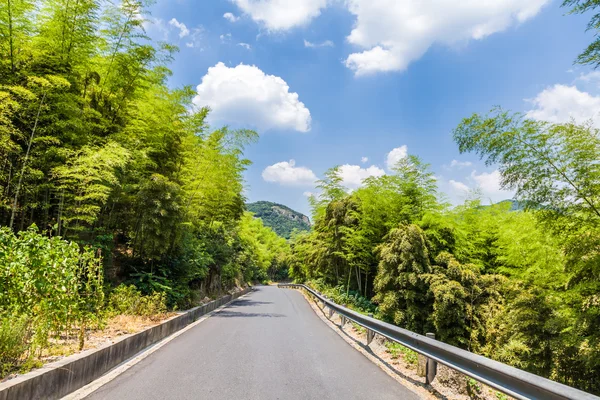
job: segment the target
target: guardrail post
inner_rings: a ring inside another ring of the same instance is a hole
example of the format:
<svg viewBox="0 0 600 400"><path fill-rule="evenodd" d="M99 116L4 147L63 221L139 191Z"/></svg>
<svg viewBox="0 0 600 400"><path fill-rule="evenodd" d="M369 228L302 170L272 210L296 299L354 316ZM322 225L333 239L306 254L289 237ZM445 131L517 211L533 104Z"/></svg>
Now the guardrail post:
<svg viewBox="0 0 600 400"><path fill-rule="evenodd" d="M437 373L437 362L431 358L427 358L426 365L426 374L425 376L426 380L426 384L431 384L431 383L434 379ZM435 339L435 334L433 333L426 333L426 337L433 339Z"/></svg>
<svg viewBox="0 0 600 400"><path fill-rule="evenodd" d="M340 315L340 324L341 328L343 328L346 322L346 317L344 315ZM346 307L346 304L343 304L343 307Z"/></svg>
<svg viewBox="0 0 600 400"><path fill-rule="evenodd" d="M373 340L375 336L375 332L369 329L367 329L367 345L368 347ZM371 313L369 313L368 316L372 318L373 318L373 314Z"/></svg>

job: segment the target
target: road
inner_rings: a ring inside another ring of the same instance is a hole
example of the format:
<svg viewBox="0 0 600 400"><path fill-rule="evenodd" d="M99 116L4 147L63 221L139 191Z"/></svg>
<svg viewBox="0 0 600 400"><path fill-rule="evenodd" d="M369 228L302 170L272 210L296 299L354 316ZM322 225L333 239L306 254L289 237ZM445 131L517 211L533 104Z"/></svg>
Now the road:
<svg viewBox="0 0 600 400"><path fill-rule="evenodd" d="M262 286L176 338L91 394L88 399L100 400L201 399L215 400L260 399L379 399L409 400L418 399L417 395L399 384L349 345L321 321L299 291L271 286Z"/></svg>

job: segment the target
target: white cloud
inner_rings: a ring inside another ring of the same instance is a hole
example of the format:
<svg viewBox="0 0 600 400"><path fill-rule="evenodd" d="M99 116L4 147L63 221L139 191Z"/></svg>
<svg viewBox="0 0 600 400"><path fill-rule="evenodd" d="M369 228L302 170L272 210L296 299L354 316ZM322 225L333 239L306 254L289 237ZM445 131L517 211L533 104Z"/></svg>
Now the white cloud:
<svg viewBox="0 0 600 400"><path fill-rule="evenodd" d="M451 168L456 167L460 168L472 166L472 162L468 161L461 162L461 161L456 160L452 160L450 164L450 166Z"/></svg>
<svg viewBox="0 0 600 400"><path fill-rule="evenodd" d="M449 183L452 188L462 194L466 193L470 191L470 188L465 184L461 182L453 180L449 180Z"/></svg>
<svg viewBox="0 0 600 400"><path fill-rule="evenodd" d="M598 83L600 80L600 71L592 71L588 73L582 73L577 79L578 81L587 82L593 82Z"/></svg>
<svg viewBox="0 0 600 400"><path fill-rule="evenodd" d="M193 29L189 41L185 43L186 47L191 48L199 48L202 50L201 46L202 36L203 32L204 34L204 29L201 25L200 27L196 28Z"/></svg>
<svg viewBox="0 0 600 400"><path fill-rule="evenodd" d="M241 17L236 16L232 13L230 12L226 12L225 14L224 12L223 18L227 19L229 22L233 23L237 22L240 18Z"/></svg>
<svg viewBox="0 0 600 400"><path fill-rule="evenodd" d="M363 163L363 164L368 162L369 158L368 160L368 157L361 157L361 163Z"/></svg>
<svg viewBox="0 0 600 400"><path fill-rule="evenodd" d="M310 191L307 191L303 192L303 195L306 197L310 197L308 198L316 196L316 194Z"/></svg>
<svg viewBox="0 0 600 400"><path fill-rule="evenodd" d="M297 186L307 186L314 185L317 179L316 175L309 168L303 167L295 167L295 160L291 159L289 162L280 162L267 167L262 171L262 176L265 181L277 183L284 185Z"/></svg>
<svg viewBox="0 0 600 400"><path fill-rule="evenodd" d="M484 201L488 199L494 203L514 197L514 192L501 189L501 175L499 171L495 170L489 173L484 172L479 174L474 170L471 174L471 178L481 190Z"/></svg>
<svg viewBox="0 0 600 400"><path fill-rule="evenodd" d="M160 37L160 40L167 41L169 38L169 28L166 24L163 19L150 17L145 19L142 25L145 30L151 37L155 38ZM136 19L139 17L135 17Z"/></svg>
<svg viewBox="0 0 600 400"><path fill-rule="evenodd" d="M170 25L175 27L179 29L179 37L182 38L187 36L191 33L187 27L184 23L179 22L176 18L172 18L169 22Z"/></svg>
<svg viewBox="0 0 600 400"><path fill-rule="evenodd" d="M590 93L581 91L574 86L569 86L557 84L538 94L534 99L530 100L534 105L534 109L527 112L527 117L538 120L548 121L554 123L559 123L570 122L572 119L579 123L585 122L591 119L596 127L600 127L600 96L591 95ZM586 79L593 79L590 76Z"/></svg>
<svg viewBox="0 0 600 400"><path fill-rule="evenodd" d="M399 161L407 156L407 147L408 146L404 145L397 148L395 148L388 153L386 159L386 163L388 170L392 170L398 162Z"/></svg>
<svg viewBox="0 0 600 400"><path fill-rule="evenodd" d="M248 50L252 49L251 48L251 45L246 43L240 42L242 43L238 43L237 45L243 47Z"/></svg>
<svg viewBox="0 0 600 400"><path fill-rule="evenodd" d="M357 165L352 165L346 164L339 167L339 174L342 179L342 184L349 189L353 190L361 186L364 180L369 177L379 177L385 175L385 171L384 170L373 165L367 168L363 168Z"/></svg>
<svg viewBox="0 0 600 400"><path fill-rule="evenodd" d="M320 15L321 10L327 5L327 0L232 0L244 13L249 15L254 21L263 25L269 30L273 31L284 30L303 25Z"/></svg>
<svg viewBox="0 0 600 400"><path fill-rule="evenodd" d="M387 0L347 0L346 4L350 12L356 16L356 21L353 29L347 39L352 44L365 50L349 55L345 62L346 66L355 71L356 76L385 71L403 71L411 62L420 58L433 44L452 45L474 39L478 40L535 16L549 0L464 0L457 2L445 0L405 0L401 1Z"/></svg>
<svg viewBox="0 0 600 400"><path fill-rule="evenodd" d="M228 34L221 34L220 37L221 42L226 42L230 40L231 40L231 33L226 33Z"/></svg>
<svg viewBox="0 0 600 400"><path fill-rule="evenodd" d="M334 43L330 40L326 40L320 43L313 43L304 39L304 46L308 48L330 47L334 47Z"/></svg>
<svg viewBox="0 0 600 400"><path fill-rule="evenodd" d="M192 102L198 107L209 106L212 110L209 116L209 121L248 125L259 130L280 129L306 132L310 130L311 122L310 110L300 101L297 93L289 91L289 85L280 77L266 74L257 67L243 64L230 68L219 62L215 67L210 67L197 88L197 94Z"/></svg>

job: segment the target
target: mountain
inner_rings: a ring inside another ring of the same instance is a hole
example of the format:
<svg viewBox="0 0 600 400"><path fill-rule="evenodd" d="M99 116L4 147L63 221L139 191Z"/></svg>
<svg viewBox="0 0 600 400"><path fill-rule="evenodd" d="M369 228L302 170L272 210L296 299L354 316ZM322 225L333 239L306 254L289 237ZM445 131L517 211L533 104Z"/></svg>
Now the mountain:
<svg viewBox="0 0 600 400"><path fill-rule="evenodd" d="M308 217L281 204L265 201L260 201L252 203L247 203L247 210L254 213L255 217L262 219L264 225L269 227L280 236L289 239L293 230L306 231L310 230L311 225Z"/></svg>
<svg viewBox="0 0 600 400"><path fill-rule="evenodd" d="M503 200L497 203L495 203L495 205L504 204L510 204L510 211L522 211L528 208L538 209L540 208L539 206L535 206L534 203L526 201L521 201L510 199L506 199L508 200ZM491 207L488 205L483 205L485 206L480 206L483 208Z"/></svg>

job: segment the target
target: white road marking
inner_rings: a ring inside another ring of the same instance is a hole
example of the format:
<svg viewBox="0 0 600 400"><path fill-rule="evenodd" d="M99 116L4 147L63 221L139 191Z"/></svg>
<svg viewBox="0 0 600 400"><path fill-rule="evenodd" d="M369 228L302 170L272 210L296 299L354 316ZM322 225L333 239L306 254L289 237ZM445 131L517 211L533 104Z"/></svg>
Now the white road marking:
<svg viewBox="0 0 600 400"><path fill-rule="evenodd" d="M97 379L64 397L60 400L78 400L83 399L91 394L107 383L113 380L130 368L177 337L201 323L213 315L221 311L233 302L238 300L246 296L252 292L249 292L226 304L206 314L199 319L155 344L147 348L141 353L119 365Z"/></svg>

